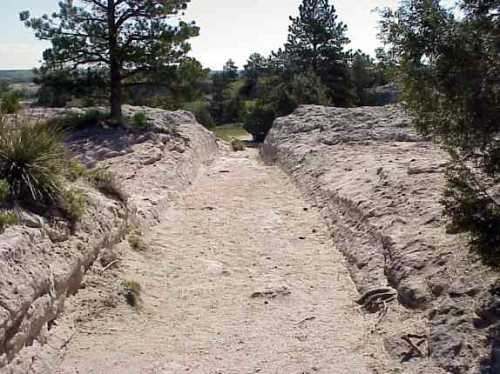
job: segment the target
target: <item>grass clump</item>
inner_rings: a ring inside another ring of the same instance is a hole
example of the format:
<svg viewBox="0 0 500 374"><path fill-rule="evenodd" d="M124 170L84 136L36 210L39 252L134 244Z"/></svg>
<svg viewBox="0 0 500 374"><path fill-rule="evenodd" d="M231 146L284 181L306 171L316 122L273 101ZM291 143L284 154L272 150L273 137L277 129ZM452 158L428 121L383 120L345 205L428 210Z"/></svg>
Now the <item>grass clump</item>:
<svg viewBox="0 0 500 374"><path fill-rule="evenodd" d="M128 238L128 242L131 248L136 251L140 251L142 252L147 250L147 245L144 240L143 237L142 233L138 230L134 230L129 234Z"/></svg>
<svg viewBox="0 0 500 374"><path fill-rule="evenodd" d="M2 99L0 106L0 112L4 114L14 114L18 112L21 108L20 100L18 95L14 93L10 93L10 94L5 95Z"/></svg>
<svg viewBox="0 0 500 374"><path fill-rule="evenodd" d="M15 213L11 212L0 212L0 233L1 233L9 226L15 225L19 223L19 218Z"/></svg>
<svg viewBox="0 0 500 374"><path fill-rule="evenodd" d="M113 197L121 201L125 201L126 197L121 189L118 184L114 176L111 171L105 168L98 168L89 172L88 177L91 183L100 191L106 195Z"/></svg>
<svg viewBox="0 0 500 374"><path fill-rule="evenodd" d="M66 162L66 154L61 141L62 137L60 132L48 126L41 126L27 122L21 122L14 124L7 124L0 120L0 178L8 183L11 197L16 200L29 203L50 204L56 202L60 193Z"/></svg>
<svg viewBox="0 0 500 374"><path fill-rule="evenodd" d="M88 171L87 167L75 159L71 159L67 161L66 177L69 181L74 182L83 177L87 176L88 172Z"/></svg>
<svg viewBox="0 0 500 374"><path fill-rule="evenodd" d="M70 188L62 192L60 201L59 205L68 219L72 222L76 222L80 220L83 216L85 214L87 201L85 195L79 190Z"/></svg>
<svg viewBox="0 0 500 374"><path fill-rule="evenodd" d="M125 280L122 285L125 298L128 304L133 307L137 307L140 305L141 301L141 294L142 290L141 285L137 282L133 280Z"/></svg>

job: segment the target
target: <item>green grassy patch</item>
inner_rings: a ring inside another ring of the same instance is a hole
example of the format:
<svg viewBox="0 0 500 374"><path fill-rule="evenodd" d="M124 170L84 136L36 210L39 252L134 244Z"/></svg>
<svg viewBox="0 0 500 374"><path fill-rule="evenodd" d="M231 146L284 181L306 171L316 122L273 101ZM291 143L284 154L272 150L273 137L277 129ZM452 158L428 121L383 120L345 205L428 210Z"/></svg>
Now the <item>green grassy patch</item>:
<svg viewBox="0 0 500 374"><path fill-rule="evenodd" d="M241 123L234 123L236 124L231 124L220 126L215 127L211 130L220 138L226 141L230 141L234 139L239 139L249 137L250 135L243 127Z"/></svg>

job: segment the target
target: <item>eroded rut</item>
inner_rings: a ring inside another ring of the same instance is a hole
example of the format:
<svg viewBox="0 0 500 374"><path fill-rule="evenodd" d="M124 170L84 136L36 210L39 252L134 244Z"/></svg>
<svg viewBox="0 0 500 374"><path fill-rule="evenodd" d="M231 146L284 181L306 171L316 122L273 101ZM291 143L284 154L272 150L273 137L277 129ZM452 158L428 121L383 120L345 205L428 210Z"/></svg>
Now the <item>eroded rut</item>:
<svg viewBox="0 0 500 374"><path fill-rule="evenodd" d="M132 252L123 259L120 277L137 280L142 286L142 308L138 313L124 303L101 311L81 324L65 346L64 358L54 370L58 374L179 373L227 374L238 373L367 373L380 372L380 346L370 331L376 318L363 315L354 302L357 295L340 254L334 247L318 211L307 203L285 175L278 168L262 165L255 149L224 155L204 172L190 189L182 194L164 215L163 223L152 229L149 248L143 252Z"/></svg>

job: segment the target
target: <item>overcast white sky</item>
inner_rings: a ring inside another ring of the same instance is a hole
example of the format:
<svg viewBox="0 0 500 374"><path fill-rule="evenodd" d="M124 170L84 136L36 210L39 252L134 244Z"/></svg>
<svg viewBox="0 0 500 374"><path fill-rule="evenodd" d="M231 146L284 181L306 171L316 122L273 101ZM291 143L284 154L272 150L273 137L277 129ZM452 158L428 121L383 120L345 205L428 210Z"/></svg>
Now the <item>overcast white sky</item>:
<svg viewBox="0 0 500 374"><path fill-rule="evenodd" d="M286 39L290 15L296 15L301 0L192 0L187 13L187 17L196 21L201 28L200 36L192 40L192 55L199 59L204 65L213 69L220 69L228 58L233 58L239 66L243 65L250 53L259 52L266 55L272 50L281 47ZM28 69L37 65L46 44L36 40L30 30L26 30L18 19L18 12L29 8L35 16L56 10L58 0L0 0L0 69ZM378 43L376 38L378 16L371 11L377 7L397 5L398 0L330 0L336 7L341 20L349 26L348 34L352 42L351 48L359 49L372 54Z"/></svg>

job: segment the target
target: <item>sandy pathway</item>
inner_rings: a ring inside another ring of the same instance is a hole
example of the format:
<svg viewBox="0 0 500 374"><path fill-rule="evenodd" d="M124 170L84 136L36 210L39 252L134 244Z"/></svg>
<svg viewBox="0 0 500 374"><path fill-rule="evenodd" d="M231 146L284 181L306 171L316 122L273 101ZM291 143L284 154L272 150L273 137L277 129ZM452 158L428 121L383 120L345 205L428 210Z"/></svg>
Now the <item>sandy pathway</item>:
<svg viewBox="0 0 500 374"><path fill-rule="evenodd" d="M96 333L78 333L69 343L65 357L57 372L66 374L177 373L223 374L256 373L298 374L305 373L373 373L373 350L366 347L375 338L369 334L371 321L365 320L353 301L357 296L340 255L333 247L318 212L307 204L285 175L275 167L267 167L259 162L255 149L223 156L208 169L189 190L182 194L172 208L165 212L163 223L152 230L149 249L142 253L130 252L122 266L122 277L138 281L143 287L143 306L139 313L122 303L85 323L85 330Z"/></svg>

